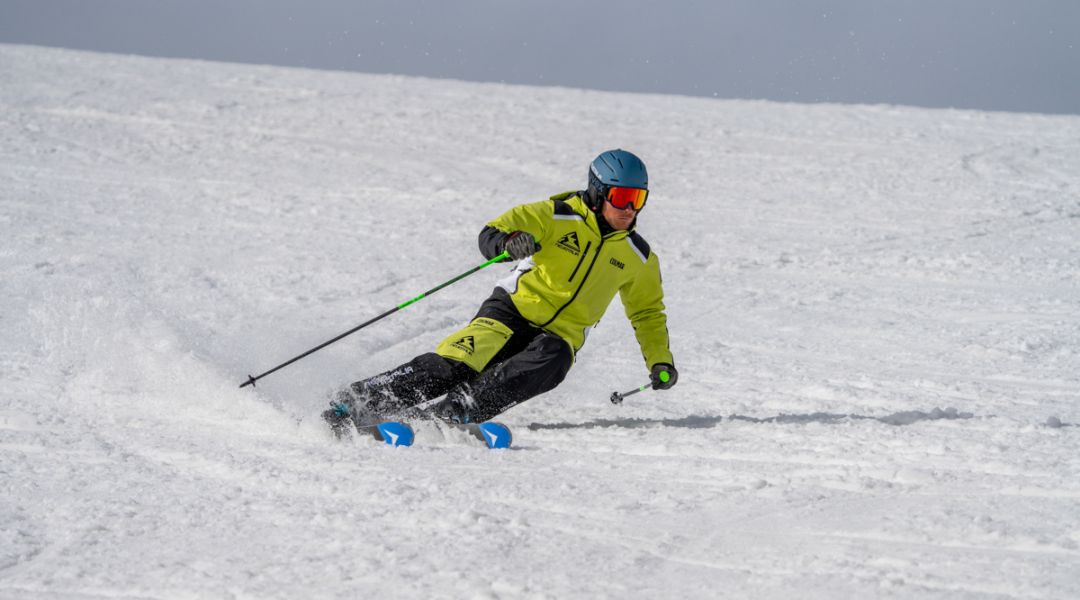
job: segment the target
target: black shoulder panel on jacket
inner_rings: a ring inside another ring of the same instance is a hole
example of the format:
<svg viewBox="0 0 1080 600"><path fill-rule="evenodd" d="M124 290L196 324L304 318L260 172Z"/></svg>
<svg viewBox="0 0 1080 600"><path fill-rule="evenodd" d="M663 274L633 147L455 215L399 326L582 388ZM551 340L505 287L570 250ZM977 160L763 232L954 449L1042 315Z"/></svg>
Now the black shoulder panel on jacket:
<svg viewBox="0 0 1080 600"><path fill-rule="evenodd" d="M551 199L554 205L554 215L573 216L577 216L577 214L569 204L565 201L566 199L574 196L576 194L568 193L552 197Z"/></svg>
<svg viewBox="0 0 1080 600"><path fill-rule="evenodd" d="M575 196L583 196L584 192L580 191L567 191L551 196L549 200L556 201L565 201Z"/></svg>
<svg viewBox="0 0 1080 600"><path fill-rule="evenodd" d="M636 232L631 232L628 237L629 242L637 249L646 260L651 256L651 249L648 243Z"/></svg>

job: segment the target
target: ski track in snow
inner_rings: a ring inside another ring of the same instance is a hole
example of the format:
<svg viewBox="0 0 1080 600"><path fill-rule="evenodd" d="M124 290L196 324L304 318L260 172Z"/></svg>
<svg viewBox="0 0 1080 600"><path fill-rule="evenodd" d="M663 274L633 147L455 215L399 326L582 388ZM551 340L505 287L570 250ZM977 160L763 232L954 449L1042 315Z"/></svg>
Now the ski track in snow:
<svg viewBox="0 0 1080 600"><path fill-rule="evenodd" d="M0 598L385 597L478 598L1080 598L1080 118L867 106L777 104L485 84L118 56L0 44L0 489ZM482 224L513 205L584 185L587 161L609 146L633 149L651 166L654 195L638 226L662 259L679 385L668 393L640 393L616 408L606 398L648 377L620 307L614 304L561 388L506 413L517 448L493 453L452 435L421 428L417 447L396 450L366 439L335 444L316 421L331 389L424 352L471 317L505 267L496 265L243 391L238 383L481 262L474 239Z"/></svg>

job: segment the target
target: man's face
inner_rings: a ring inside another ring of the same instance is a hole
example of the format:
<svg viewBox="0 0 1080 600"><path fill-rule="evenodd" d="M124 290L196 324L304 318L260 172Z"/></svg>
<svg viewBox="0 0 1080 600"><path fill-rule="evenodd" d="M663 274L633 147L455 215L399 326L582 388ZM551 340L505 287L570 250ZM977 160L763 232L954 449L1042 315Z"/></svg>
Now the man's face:
<svg viewBox="0 0 1080 600"><path fill-rule="evenodd" d="M629 204L625 209L619 209L613 206L609 201L605 200L602 206L602 215L613 229L618 230L628 230L637 215L637 211Z"/></svg>

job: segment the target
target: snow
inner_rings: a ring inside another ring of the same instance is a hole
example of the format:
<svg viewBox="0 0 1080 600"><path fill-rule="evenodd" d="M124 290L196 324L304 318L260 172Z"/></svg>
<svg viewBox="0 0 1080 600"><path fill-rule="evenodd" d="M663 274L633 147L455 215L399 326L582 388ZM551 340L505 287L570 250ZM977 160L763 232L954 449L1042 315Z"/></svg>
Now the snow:
<svg viewBox="0 0 1080 600"><path fill-rule="evenodd" d="M416 598L1080 598L1080 117L863 106L780 104L528 87L132 57L2 45L0 60L0 598ZM316 420L331 389L409 360L467 321L507 266L490 267L242 391L239 383L481 262L474 239L482 224L514 205L584 185L588 160L612 146L635 150L650 165L654 190L639 229L662 259L679 384L670 392L643 392L614 407L607 399L648 379L630 329L617 304L592 335L564 385L503 415L517 446L505 452L421 429L417 447L397 450L367 439L335 444Z"/></svg>

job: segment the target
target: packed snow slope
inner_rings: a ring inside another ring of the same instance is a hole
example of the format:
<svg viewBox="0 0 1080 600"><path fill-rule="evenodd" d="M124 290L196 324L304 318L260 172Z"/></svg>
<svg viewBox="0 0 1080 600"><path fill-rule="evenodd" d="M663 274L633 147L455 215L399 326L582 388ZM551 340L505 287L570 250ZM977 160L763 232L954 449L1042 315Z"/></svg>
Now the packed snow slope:
<svg viewBox="0 0 1080 600"><path fill-rule="evenodd" d="M795 105L510 86L107 55L0 45L0 598L975 598L1076 599L1080 588L1080 118L873 106ZM588 161L614 146L633 150L649 164L653 192L638 228L663 261L672 345L681 376L673 391L640 393L613 407L608 395L638 387L648 376L618 302L595 330L564 385L501 416L515 432L516 448L492 452L463 438L422 429L417 447L396 450L371 440L333 441L317 420L331 390L425 352L467 320L509 266L495 265L242 391L239 383L483 261L474 239L484 223L514 205L584 186Z"/></svg>

